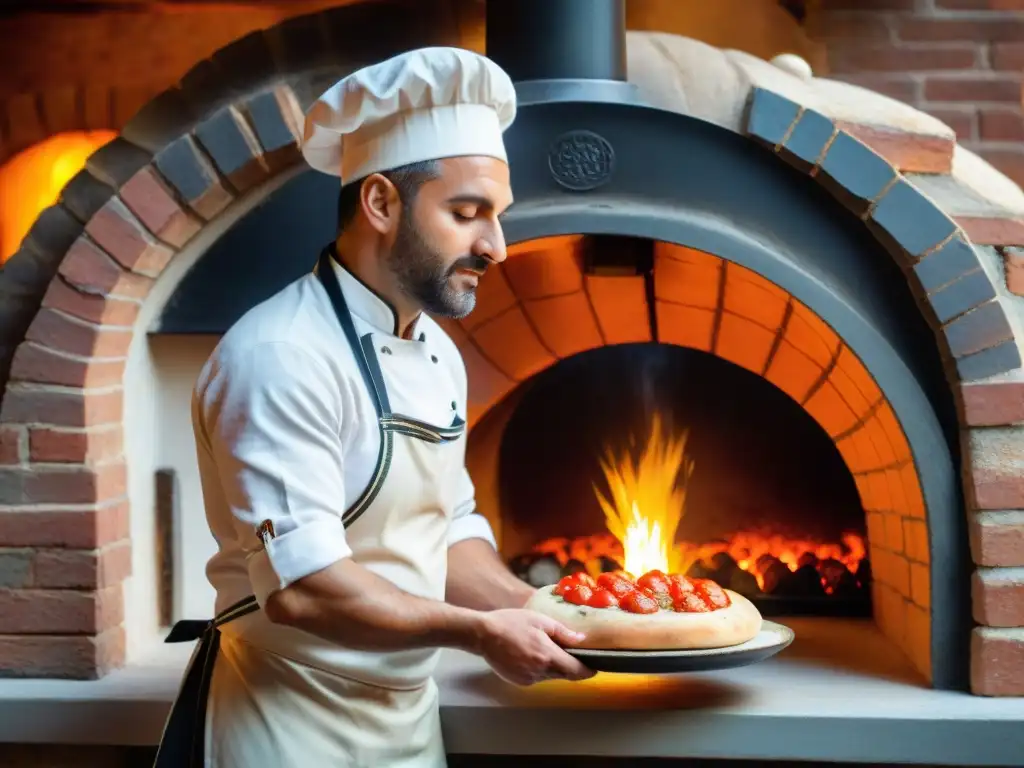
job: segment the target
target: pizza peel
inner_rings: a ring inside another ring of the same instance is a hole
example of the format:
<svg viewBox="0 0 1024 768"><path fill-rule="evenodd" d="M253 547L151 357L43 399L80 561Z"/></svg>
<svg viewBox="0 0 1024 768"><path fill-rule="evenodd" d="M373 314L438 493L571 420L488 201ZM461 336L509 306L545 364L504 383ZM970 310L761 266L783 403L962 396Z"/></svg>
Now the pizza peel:
<svg viewBox="0 0 1024 768"><path fill-rule="evenodd" d="M594 671L642 674L666 674L710 671L741 667L768 659L785 649L795 638L794 631L783 625L770 621L763 621L761 630L757 636L742 644L724 648L689 650L608 650L565 648L566 651Z"/></svg>

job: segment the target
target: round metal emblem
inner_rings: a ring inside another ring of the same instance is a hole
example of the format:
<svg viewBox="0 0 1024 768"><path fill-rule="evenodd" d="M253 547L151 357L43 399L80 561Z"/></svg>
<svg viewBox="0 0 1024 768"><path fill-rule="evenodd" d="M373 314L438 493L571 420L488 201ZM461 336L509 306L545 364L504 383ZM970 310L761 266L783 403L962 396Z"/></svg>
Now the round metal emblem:
<svg viewBox="0 0 1024 768"><path fill-rule="evenodd" d="M608 182L614 170L615 154L611 144L601 136L591 131L583 130L574 130L561 135L551 145L548 155L548 163L552 176L558 184L572 191L584 191L596 188Z"/></svg>

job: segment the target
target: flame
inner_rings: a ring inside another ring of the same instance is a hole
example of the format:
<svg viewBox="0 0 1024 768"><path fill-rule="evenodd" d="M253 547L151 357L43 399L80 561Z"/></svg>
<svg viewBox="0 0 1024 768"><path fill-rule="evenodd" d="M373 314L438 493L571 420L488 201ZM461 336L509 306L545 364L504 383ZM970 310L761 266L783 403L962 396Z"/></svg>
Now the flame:
<svg viewBox="0 0 1024 768"><path fill-rule="evenodd" d="M605 514L608 530L622 544L624 569L636 576L656 568L668 573L683 572L688 568L684 551L674 546L677 530L685 510L686 485L693 470L693 463L685 454L687 435L685 431L678 436L670 436L663 428L660 417L655 415L649 437L635 462L628 450L617 454L608 448L600 464L610 491L610 498L606 498L595 485L595 493Z"/></svg>
<svg viewBox="0 0 1024 768"><path fill-rule="evenodd" d="M94 151L114 138L116 133L108 131L66 133L55 135L21 152L8 161L0 170L0 265L14 253L40 213L58 201L62 189L85 165L87 159Z"/></svg>

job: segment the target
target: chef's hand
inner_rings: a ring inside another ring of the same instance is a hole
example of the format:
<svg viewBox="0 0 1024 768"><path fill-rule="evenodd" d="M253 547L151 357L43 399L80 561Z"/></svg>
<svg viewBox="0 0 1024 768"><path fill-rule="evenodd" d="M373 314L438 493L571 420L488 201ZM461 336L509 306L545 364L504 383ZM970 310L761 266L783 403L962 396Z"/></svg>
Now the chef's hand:
<svg viewBox="0 0 1024 768"><path fill-rule="evenodd" d="M505 609L488 612L485 616L480 648L480 653L499 676L511 683L524 686L551 679L584 680L596 674L565 651L560 645L574 645L582 640L583 636L567 628L559 622L536 612L524 609Z"/></svg>

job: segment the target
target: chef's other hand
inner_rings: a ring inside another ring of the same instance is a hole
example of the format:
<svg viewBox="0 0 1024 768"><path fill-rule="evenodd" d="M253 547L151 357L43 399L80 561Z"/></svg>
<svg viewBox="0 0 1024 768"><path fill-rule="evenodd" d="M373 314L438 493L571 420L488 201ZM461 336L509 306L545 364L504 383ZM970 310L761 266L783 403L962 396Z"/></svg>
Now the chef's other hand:
<svg viewBox="0 0 1024 768"><path fill-rule="evenodd" d="M483 657L500 677L511 683L524 686L551 679L584 680L596 674L565 651L560 645L574 645L582 640L582 636L547 616L525 609L504 609L486 613L480 651Z"/></svg>

